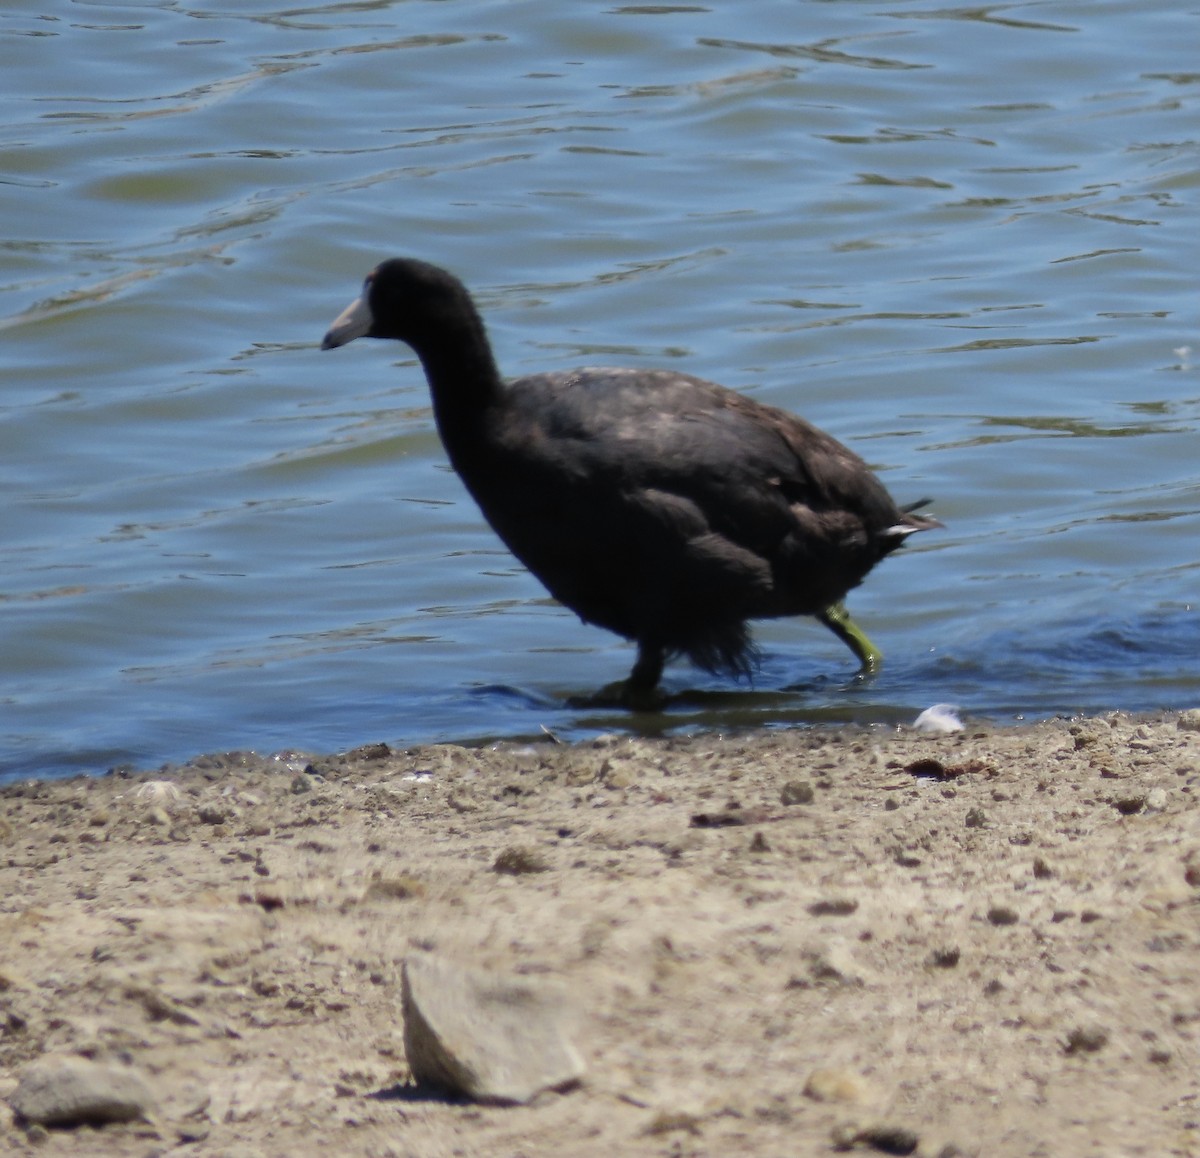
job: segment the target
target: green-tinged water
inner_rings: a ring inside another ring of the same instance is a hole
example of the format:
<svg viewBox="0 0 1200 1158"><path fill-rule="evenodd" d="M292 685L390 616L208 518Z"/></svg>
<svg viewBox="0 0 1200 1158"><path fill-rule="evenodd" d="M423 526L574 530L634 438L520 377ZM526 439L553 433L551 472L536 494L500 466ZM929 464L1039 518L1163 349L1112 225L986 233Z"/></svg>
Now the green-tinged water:
<svg viewBox="0 0 1200 1158"><path fill-rule="evenodd" d="M1196 210L1200 192L1198 15L1170 2L1038 3L967 7L812 0L686 5L604 5L416 0L297 6L52 1L0 11L0 778L178 761L205 749L309 747L598 732L909 718L936 701L988 716L1192 706L1200 699L1200 476ZM931 496L947 528L883 563L849 605L886 657L879 677L859 685L846 649L810 620L759 625L764 662L752 689L672 666L666 718L588 712L564 705L627 672L630 648L557 607L499 545L443 460L420 371L407 348L368 342L321 354L320 337L377 259L405 252L447 265L476 291L506 373L592 364L666 365L735 386L814 420L871 460L900 502Z"/></svg>

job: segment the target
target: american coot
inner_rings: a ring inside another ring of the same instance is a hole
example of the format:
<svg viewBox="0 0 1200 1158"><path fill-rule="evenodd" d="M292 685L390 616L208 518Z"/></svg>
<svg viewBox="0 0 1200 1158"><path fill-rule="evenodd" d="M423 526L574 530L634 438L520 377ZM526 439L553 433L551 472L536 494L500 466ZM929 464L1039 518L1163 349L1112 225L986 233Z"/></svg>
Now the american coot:
<svg viewBox="0 0 1200 1158"><path fill-rule="evenodd" d="M748 676L757 656L745 622L754 618L814 615L848 644L869 674L881 657L840 601L877 563L915 532L942 524L897 505L862 460L838 441L801 419L705 380L667 370L596 368L530 375L505 383L499 374L482 320L462 282L441 268L409 258L383 261L367 276L361 295L337 318L323 340L322 350L341 346L360 336L402 340L416 351L429 383L437 426L451 463L501 539L556 599L582 618L638 643L638 657L618 697L634 707L652 702L666 660L680 654L709 672Z"/></svg>

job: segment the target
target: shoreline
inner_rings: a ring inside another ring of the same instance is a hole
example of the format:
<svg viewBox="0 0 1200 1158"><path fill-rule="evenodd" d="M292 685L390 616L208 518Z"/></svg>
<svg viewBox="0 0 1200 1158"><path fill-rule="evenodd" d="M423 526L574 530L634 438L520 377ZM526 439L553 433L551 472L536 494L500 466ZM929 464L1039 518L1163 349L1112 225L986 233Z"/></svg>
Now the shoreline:
<svg viewBox="0 0 1200 1158"><path fill-rule="evenodd" d="M613 736L570 744L432 745L399 752L379 744L321 757L206 756L168 771L15 782L0 789L0 1099L39 1058L75 1054L134 1066L154 1093L148 1120L83 1129L90 1154L323 1155L832 1153L838 1145L923 1155L1200 1154L1200 970L1200 711L977 726L947 736L867 725L648 739ZM408 1086L398 977L405 958L423 956L565 987L580 1014L574 1042L588 1066L580 1088L510 1108L454 1102ZM81 1131L22 1127L0 1100L0 1145L12 1153L78 1154Z"/></svg>

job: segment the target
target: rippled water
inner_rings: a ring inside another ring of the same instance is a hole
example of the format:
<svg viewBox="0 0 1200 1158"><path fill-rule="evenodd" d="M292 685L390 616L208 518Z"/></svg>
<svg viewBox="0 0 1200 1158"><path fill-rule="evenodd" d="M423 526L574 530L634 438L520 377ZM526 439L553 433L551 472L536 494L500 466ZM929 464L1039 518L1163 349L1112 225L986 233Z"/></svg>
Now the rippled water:
<svg viewBox="0 0 1200 1158"><path fill-rule="evenodd" d="M1200 491L1196 212L1200 183L1195 14L1171 2L1035 3L961 7L857 0L608 6L457 0L276 6L52 1L0 11L0 320L0 777L159 763L214 749L308 747L539 734L907 717L938 700L987 716L1190 705L1198 700ZM322 355L319 338L378 258L410 252L453 268L476 290L507 373L594 363L676 366L802 412L868 457L900 501L932 495L947 527L882 565L850 604L887 657L879 678L859 685L843 646L809 620L760 625L766 660L751 689L672 667L664 718L572 711L564 701L626 674L631 650L555 605L500 547L443 461L419 370L406 348L367 342Z"/></svg>

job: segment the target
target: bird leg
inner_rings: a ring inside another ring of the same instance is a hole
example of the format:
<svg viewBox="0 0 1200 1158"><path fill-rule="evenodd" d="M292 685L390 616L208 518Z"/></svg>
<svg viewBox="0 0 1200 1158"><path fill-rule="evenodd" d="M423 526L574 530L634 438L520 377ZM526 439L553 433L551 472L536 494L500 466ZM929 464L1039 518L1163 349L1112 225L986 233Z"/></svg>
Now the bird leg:
<svg viewBox="0 0 1200 1158"><path fill-rule="evenodd" d="M619 707L641 712L660 711L666 698L658 687L665 662L665 654L662 648L655 645L640 643L637 659L628 679L609 684L593 695L579 698L573 697L568 701L568 706L579 708L608 708Z"/></svg>
<svg viewBox="0 0 1200 1158"><path fill-rule="evenodd" d="M882 661L882 656L859 626L853 621L843 602L837 602L816 615L817 620L824 624L851 649L861 664L860 675L873 675L878 671Z"/></svg>
<svg viewBox="0 0 1200 1158"><path fill-rule="evenodd" d="M658 710L662 705L664 697L658 688L665 662L665 655L661 646L642 641L638 645L638 657L621 693L622 702L634 711L647 711Z"/></svg>

